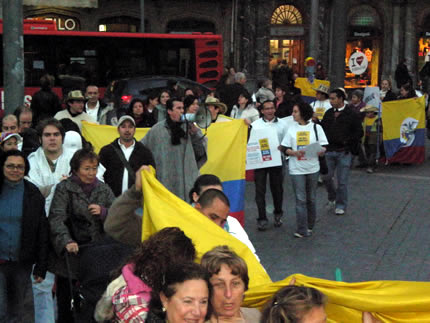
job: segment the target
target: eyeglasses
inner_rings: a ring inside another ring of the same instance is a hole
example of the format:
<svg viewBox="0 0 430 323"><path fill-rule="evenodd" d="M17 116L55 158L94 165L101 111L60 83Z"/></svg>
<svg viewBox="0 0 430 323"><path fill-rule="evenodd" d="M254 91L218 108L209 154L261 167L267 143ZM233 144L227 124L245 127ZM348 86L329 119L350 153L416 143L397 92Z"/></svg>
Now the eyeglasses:
<svg viewBox="0 0 430 323"><path fill-rule="evenodd" d="M25 171L25 166L23 165L7 164L3 165L9 170L16 170L14 169L21 171Z"/></svg>

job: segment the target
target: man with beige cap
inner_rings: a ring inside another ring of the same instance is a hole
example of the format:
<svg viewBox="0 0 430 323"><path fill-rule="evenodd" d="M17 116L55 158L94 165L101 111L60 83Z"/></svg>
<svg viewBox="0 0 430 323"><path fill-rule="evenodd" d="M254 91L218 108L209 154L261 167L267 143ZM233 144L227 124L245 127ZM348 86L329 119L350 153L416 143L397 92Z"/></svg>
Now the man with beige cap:
<svg viewBox="0 0 430 323"><path fill-rule="evenodd" d="M84 112L84 108L85 98L80 90L69 91L66 101L67 109L60 111L55 114L54 118L58 120L65 119L71 119L74 123L78 125L79 129L83 128L82 127L82 121L85 121L93 123L98 123L95 119Z"/></svg>
<svg viewBox="0 0 430 323"><path fill-rule="evenodd" d="M223 103L220 102L217 98L210 96L209 95L206 99L205 104L211 115L212 121L212 123L231 121L232 120L224 115L225 114L227 110L227 106Z"/></svg>

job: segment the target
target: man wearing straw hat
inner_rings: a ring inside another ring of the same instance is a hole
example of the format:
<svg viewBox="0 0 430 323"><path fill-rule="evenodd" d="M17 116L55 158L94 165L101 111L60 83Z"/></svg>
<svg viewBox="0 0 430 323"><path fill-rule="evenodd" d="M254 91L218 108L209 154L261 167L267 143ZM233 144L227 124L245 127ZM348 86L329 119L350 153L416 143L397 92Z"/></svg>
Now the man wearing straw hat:
<svg viewBox="0 0 430 323"><path fill-rule="evenodd" d="M61 111L55 114L54 118L58 120L65 119L71 119L74 123L78 125L79 129L83 128L82 127L82 121L85 121L93 123L97 123L97 121L92 117L85 112L84 113L84 108L85 98L80 90L69 91L66 101L67 109Z"/></svg>
<svg viewBox="0 0 430 323"><path fill-rule="evenodd" d="M319 119L317 120L321 121L326 111L331 108L331 105L329 99L329 89L326 85L322 84L321 83L318 87L313 89L316 91L316 100L310 104L314 111L314 117L313 115L314 120Z"/></svg>
<svg viewBox="0 0 430 323"><path fill-rule="evenodd" d="M216 98L209 96L206 99L205 104L211 115L212 123L231 121L231 119L230 119L223 114L225 114L227 110L227 106L223 103L222 103Z"/></svg>

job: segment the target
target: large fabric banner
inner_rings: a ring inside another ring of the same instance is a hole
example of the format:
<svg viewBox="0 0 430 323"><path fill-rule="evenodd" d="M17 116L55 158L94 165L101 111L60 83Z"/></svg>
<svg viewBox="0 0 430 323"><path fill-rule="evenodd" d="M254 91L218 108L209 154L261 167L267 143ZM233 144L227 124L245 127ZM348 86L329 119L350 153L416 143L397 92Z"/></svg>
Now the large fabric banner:
<svg viewBox="0 0 430 323"><path fill-rule="evenodd" d="M394 101L382 102L382 113L383 135L384 144L386 157L389 163L409 163L416 164L423 163L425 159L425 136L426 132L425 125L425 96L421 97Z"/></svg>
<svg viewBox="0 0 430 323"><path fill-rule="evenodd" d="M326 310L328 317L328 322L348 323L361 322L362 312L370 312L381 321L385 323L397 323L430 322L430 282L382 281L374 281L354 283L339 282L310 277L299 274L295 274L281 281L251 288L247 291L244 306L256 307L260 307L276 293L280 289L288 285L293 276L296 280L296 285L316 288L325 294L328 299Z"/></svg>
<svg viewBox="0 0 430 323"><path fill-rule="evenodd" d="M318 88L319 85L322 84L330 88L330 82L325 80L320 80L316 79L315 78L313 83L310 83L308 79L306 78L297 78L295 81L295 86L301 90L302 98L305 102L310 103L316 100L316 92L314 89Z"/></svg>
<svg viewBox="0 0 430 323"><path fill-rule="evenodd" d="M246 261L249 267L250 286L256 286L266 284L271 282L270 278L249 248L205 216L169 191L157 180L153 174L147 171L142 171L142 187L144 199L144 212L142 232L142 240L144 240L156 232L166 227L180 227L190 239L192 239L197 251L199 259L206 252L220 245L227 245L231 248Z"/></svg>
<svg viewBox="0 0 430 323"><path fill-rule="evenodd" d="M223 188L230 201L230 215L236 217L243 226L244 222L244 205L245 183L246 147L248 129L243 120L233 120L229 122L214 123L207 129L208 145L208 160L200 170L200 174L213 174L219 177L223 183ZM92 143L97 154L102 147L110 143L118 137L118 133L116 127L103 125L99 125L83 122L82 133L86 140ZM151 128L137 128L135 136L136 140L141 140Z"/></svg>

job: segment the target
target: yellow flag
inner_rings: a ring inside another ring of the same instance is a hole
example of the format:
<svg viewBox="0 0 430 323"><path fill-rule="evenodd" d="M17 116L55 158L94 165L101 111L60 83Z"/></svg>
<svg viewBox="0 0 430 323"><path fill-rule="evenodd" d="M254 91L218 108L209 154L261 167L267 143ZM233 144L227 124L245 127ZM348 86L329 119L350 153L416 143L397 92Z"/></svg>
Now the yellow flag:
<svg viewBox="0 0 430 323"><path fill-rule="evenodd" d="M191 206L170 192L155 178L154 174L147 171L142 171L142 187L144 199L144 213L142 233L142 239L144 240L156 232L166 227L179 227L193 242L196 248L199 260L203 254L217 246L222 245L227 245L231 248L241 257L245 260L248 266L250 280L249 287L263 285L271 282L270 278L264 269L247 246L235 238Z"/></svg>

